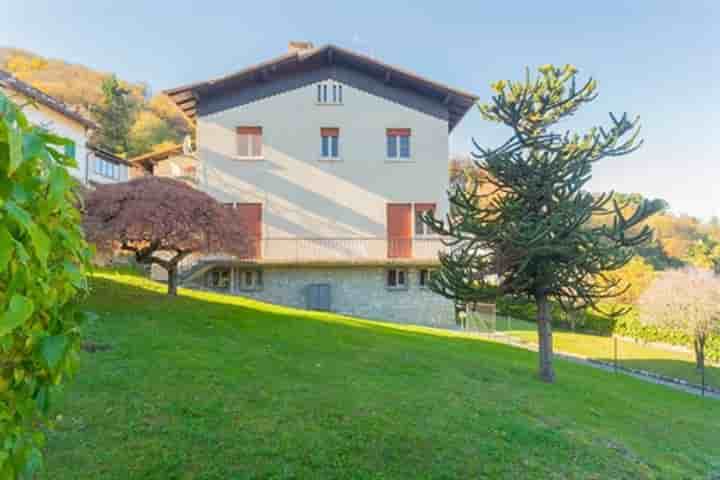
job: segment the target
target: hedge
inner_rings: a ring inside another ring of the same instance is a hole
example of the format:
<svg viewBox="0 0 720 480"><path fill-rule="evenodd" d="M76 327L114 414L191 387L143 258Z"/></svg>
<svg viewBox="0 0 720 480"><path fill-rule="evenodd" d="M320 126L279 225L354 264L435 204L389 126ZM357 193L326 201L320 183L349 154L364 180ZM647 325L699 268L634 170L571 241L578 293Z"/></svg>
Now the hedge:
<svg viewBox="0 0 720 480"><path fill-rule="evenodd" d="M660 342L675 345L679 345L692 348L692 338L686 334L680 331L645 325L641 323L637 310L631 307L629 311L623 315L615 317L600 314L593 311L586 311L583 319L574 328L580 330L605 335L613 334L632 338L647 342ZM534 322L536 318L536 307L534 303L513 301L504 298L497 301L497 314L509 316L523 320ZM552 308L553 326L564 328L573 328L573 326L564 311L555 303ZM720 336L711 336L706 346L706 357L710 360L716 362L720 361ZM609 311L614 305L605 305ZM615 305L623 308L627 305Z"/></svg>

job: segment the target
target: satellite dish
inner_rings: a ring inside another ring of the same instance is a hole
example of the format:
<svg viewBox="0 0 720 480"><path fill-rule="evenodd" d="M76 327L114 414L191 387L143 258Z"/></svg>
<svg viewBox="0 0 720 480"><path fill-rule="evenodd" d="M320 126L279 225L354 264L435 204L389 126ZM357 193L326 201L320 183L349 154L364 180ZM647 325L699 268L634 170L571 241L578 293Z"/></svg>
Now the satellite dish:
<svg viewBox="0 0 720 480"><path fill-rule="evenodd" d="M182 147L182 151L184 155L188 155L189 156L194 154L192 142L192 139L190 135L186 135L183 141Z"/></svg>

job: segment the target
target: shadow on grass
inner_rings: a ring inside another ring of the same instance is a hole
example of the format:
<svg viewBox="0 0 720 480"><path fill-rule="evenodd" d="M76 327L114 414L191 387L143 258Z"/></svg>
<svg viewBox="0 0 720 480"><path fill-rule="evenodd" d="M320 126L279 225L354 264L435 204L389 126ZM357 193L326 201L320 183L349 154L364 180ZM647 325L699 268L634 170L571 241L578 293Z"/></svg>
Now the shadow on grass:
<svg viewBox="0 0 720 480"><path fill-rule="evenodd" d="M99 312L133 314L140 309L147 314L160 313L168 315L199 313L208 319L232 323L245 322L269 322L277 320L291 322L306 321L321 322L335 328L348 327L385 334L426 339L433 337L451 338L475 346L480 338L469 338L465 333L425 326L413 325L362 319L329 312L313 311L257 301L245 297L199 290L181 288L177 297L167 296L165 285L125 271L119 272L102 270L95 273L91 280L92 295L87 306ZM534 354L496 342L484 341L485 344L530 355Z"/></svg>
<svg viewBox="0 0 720 480"><path fill-rule="evenodd" d="M224 324L230 328L259 326L276 322L273 326L280 327L284 324L296 325L307 338L333 333L349 327L380 335L420 339L426 345L437 337L452 339L455 345L461 344L474 350L481 345L488 353L492 351L525 359L523 369L529 378L535 378L535 365L536 353L504 344L486 336L469 337L462 332L419 326L359 319L332 313L311 311L261 302L243 297L197 290L181 289L179 297L171 297L166 294L164 285L128 272L101 271L95 273L90 283L94 293L88 303L88 307L100 313L123 314L122 318L130 320L150 316L154 318L186 319ZM681 378L697 384L692 366L680 360L646 359L623 359L622 364L631 368L646 370L667 376ZM536 342L534 323L513 319L509 321L504 318L498 320L498 327L506 326L506 332L528 343ZM609 337L593 336L571 332L557 331L556 343L562 345L564 335L581 335L584 340L609 340ZM596 351L584 356L612 363L612 350L606 350L602 353ZM714 368L712 374L708 374L708 384L719 385L720 372ZM333 330L311 331L318 321ZM565 349L570 353L584 353Z"/></svg>

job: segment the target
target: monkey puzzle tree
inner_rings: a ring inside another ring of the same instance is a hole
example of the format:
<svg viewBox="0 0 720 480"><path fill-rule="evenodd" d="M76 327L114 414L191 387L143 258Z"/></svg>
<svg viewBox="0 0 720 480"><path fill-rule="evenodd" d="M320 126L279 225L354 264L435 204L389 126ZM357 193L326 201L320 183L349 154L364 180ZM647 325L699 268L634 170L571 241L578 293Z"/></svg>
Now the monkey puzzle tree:
<svg viewBox="0 0 720 480"><path fill-rule="evenodd" d="M168 272L168 295L177 295L178 267L181 260L196 252L231 253L242 247L241 224L231 211L208 195L182 182L168 178L148 176L135 179L124 183L101 185L86 196L84 225L89 240L95 243L98 249L108 251L118 249L133 252L138 263L145 264L157 264Z"/></svg>
<svg viewBox="0 0 720 480"><path fill-rule="evenodd" d="M596 82L590 79L578 88L576 84L576 69L570 65L560 68L548 64L539 69L540 74L533 80L528 72L525 81L498 81L492 85L495 92L491 103L479 107L484 118L511 127L511 137L498 148L485 148L474 142L477 151L474 155L480 179L492 186L491 192L477 181L471 188L454 187L449 191L450 211L445 221L427 216L426 220L435 232L448 237L449 253L440 256L441 268L432 278L431 285L435 291L462 304L482 300L487 290L486 280L487 273L498 273L499 294L533 299L537 307L540 378L553 383L555 376L552 361L551 300L568 311L597 306L597 300L614 296L623 291L622 281L604 274L626 264L632 256L632 247L649 239L652 233L648 226L629 232L659 208L654 202L642 202L628 215L609 193L596 196L585 190L594 163L604 158L628 154L640 146L638 120L629 120L626 114L618 118L610 113L612 123L608 128L596 127L583 134L553 131L553 127L596 98ZM589 221L593 215L610 215L614 217L609 225L592 226Z"/></svg>

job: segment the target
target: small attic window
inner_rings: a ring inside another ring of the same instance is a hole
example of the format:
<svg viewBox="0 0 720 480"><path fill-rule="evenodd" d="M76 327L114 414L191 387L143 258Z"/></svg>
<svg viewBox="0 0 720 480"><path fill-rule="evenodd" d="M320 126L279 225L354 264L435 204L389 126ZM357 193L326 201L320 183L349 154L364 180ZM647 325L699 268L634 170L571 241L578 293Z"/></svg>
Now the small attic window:
<svg viewBox="0 0 720 480"><path fill-rule="evenodd" d="M333 81L325 81L317 84L317 92L316 103L323 105L339 105L343 103L343 88L341 84Z"/></svg>

